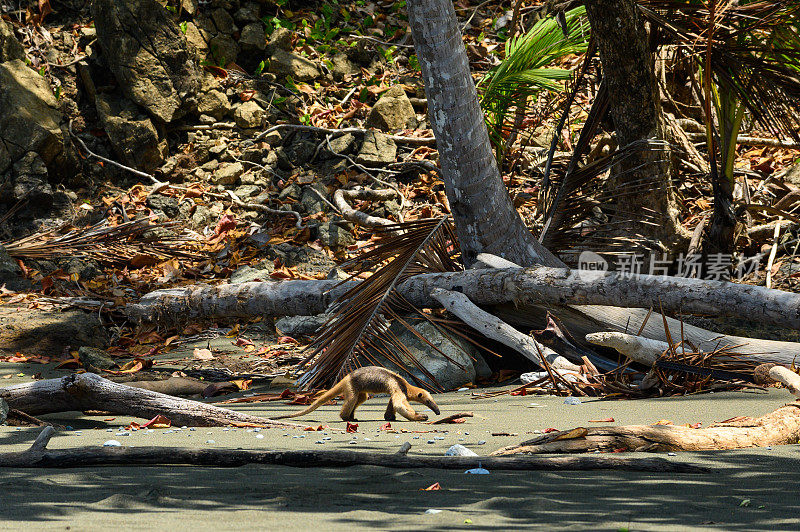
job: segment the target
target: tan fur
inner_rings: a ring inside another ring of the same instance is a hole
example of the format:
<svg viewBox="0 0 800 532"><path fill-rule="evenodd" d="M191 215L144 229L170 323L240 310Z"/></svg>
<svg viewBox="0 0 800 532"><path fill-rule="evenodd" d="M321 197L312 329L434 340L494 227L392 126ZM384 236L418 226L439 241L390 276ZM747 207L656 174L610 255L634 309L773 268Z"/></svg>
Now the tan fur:
<svg viewBox="0 0 800 532"><path fill-rule="evenodd" d="M388 393L390 398L384 418L391 421L396 420L396 412L409 420L418 421L424 421L428 419L427 415L418 413L411 407L410 402L415 402L426 405L438 415L439 409L428 391L411 385L399 375L384 368L373 366L368 366L357 369L349 374L305 409L296 413L274 417L271 419L282 419L302 416L315 410L338 395L342 395L344 400L339 417L346 421L355 421L354 412L361 404L369 398L369 394Z"/></svg>

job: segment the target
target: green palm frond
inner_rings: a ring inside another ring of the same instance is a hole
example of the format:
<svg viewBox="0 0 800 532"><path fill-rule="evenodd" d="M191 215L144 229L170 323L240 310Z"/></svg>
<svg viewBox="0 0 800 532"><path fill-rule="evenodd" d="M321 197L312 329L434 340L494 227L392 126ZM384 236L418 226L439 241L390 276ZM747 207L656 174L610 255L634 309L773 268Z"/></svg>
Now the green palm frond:
<svg viewBox="0 0 800 532"><path fill-rule="evenodd" d="M441 388L433 377L413 356L390 330L390 322L395 320L404 325L408 322L400 316L418 310L395 291L397 285L412 276L422 273L454 271L462 269L457 257L459 252L454 228L447 217L437 219L426 219L383 227L377 230L378 239L367 251L343 266L355 270L354 276L367 272L371 275L339 298L334 306L332 318L321 328L308 348L311 352L303 364L313 360L308 370L297 384L306 388L320 388L331 384L364 364L383 365L386 360L398 368L408 368L413 365L430 382L418 381L421 386ZM412 331L433 349L445 355L417 333ZM434 322L421 313L422 318Z"/></svg>
<svg viewBox="0 0 800 532"><path fill-rule="evenodd" d="M549 67L553 62L570 54L581 54L586 52L590 32L584 6L566 12L566 36L555 17L540 20L526 34L507 40L505 58L482 79L479 85L483 88L481 104L485 113L491 139L500 156L505 132L510 125L511 109L522 105L543 90L558 91L563 90L563 82L571 76L571 70Z"/></svg>

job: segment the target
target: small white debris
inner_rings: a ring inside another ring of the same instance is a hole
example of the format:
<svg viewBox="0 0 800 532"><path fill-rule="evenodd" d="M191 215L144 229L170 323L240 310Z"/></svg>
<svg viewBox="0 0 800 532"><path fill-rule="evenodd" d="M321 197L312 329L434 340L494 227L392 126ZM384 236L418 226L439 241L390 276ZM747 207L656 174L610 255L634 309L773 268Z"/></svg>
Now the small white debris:
<svg viewBox="0 0 800 532"><path fill-rule="evenodd" d="M579 405L581 404L581 400L577 397L568 397L564 399L564 404L569 405Z"/></svg>
<svg viewBox="0 0 800 532"><path fill-rule="evenodd" d="M442 510L438 509L428 509L423 513L428 514L437 514L442 512Z"/></svg>
<svg viewBox="0 0 800 532"><path fill-rule="evenodd" d="M486 444L486 441L485 440L481 440L477 442L477 445L482 445Z"/></svg>
<svg viewBox="0 0 800 532"><path fill-rule="evenodd" d="M670 456L677 456L676 453L672 452L668 452L667 455Z"/></svg>
<svg viewBox="0 0 800 532"><path fill-rule="evenodd" d="M122 445L119 441L115 440L109 440L103 443L104 448L105 447L119 447Z"/></svg>
<svg viewBox="0 0 800 532"><path fill-rule="evenodd" d="M446 451L445 456L477 456L477 453L474 452L460 444L453 445Z"/></svg>
<svg viewBox="0 0 800 532"><path fill-rule="evenodd" d="M456 390L459 392L467 391L470 389L467 387L463 387Z"/></svg>
<svg viewBox="0 0 800 532"><path fill-rule="evenodd" d="M264 435L262 434L256 434L256 438L259 439L264 439Z"/></svg>
<svg viewBox="0 0 800 532"><path fill-rule="evenodd" d="M210 439L205 441L206 444L214 444L216 443L215 440L212 440Z"/></svg>

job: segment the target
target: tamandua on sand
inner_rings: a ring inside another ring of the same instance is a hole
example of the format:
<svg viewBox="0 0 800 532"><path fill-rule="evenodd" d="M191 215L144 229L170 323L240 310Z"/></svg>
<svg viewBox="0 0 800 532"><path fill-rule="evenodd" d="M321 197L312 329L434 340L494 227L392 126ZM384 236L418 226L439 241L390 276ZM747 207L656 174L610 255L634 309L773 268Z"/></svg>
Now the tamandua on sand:
<svg viewBox="0 0 800 532"><path fill-rule="evenodd" d="M384 416L385 420L394 421L397 413L412 421L426 421L428 416L417 412L411 407L410 402L417 402L425 405L438 415L440 411L437 405L428 391L411 385L399 375L384 368L375 366L366 366L355 370L349 374L305 409L296 413L274 417L272 419L294 418L310 413L338 395L342 395L345 399L340 414L341 419L345 421L355 421L354 413L357 407L369 398L369 394L387 393L391 396Z"/></svg>

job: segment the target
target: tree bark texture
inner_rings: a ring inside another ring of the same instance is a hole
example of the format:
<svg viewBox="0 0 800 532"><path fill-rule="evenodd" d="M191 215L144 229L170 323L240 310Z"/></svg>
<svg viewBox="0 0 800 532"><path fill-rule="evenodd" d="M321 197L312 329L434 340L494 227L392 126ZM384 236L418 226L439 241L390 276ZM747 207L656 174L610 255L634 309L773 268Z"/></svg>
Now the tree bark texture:
<svg viewBox="0 0 800 532"><path fill-rule="evenodd" d="M646 275L622 275L618 273L541 267L473 270L452 273L417 275L400 284L397 292L420 308L435 308L441 305L430 293L436 288L461 292L477 305L493 305L514 304L514 308L496 314L504 321L518 323L525 318L525 306L538 305L561 317L562 313L581 313L596 320L582 327L567 325L573 337L581 338L588 333L606 330L638 329L646 311L635 312L618 306L663 308L667 312L694 312L715 315L745 315L754 321L783 324L800 329L800 295L756 286L717 281ZM140 319L160 319L177 316L193 319L200 318L275 316L322 313L326 310L330 294L323 294L335 281L278 281L243 283L239 285L197 286L151 292L140 303L127 308L128 315ZM790 364L798 349L798 344L723 335L668 318L668 324L673 339L679 338L682 329L686 338L703 349L710 351L717 346L745 344L735 350L762 361ZM661 316L653 313L642 334L661 341L666 338ZM356 281L352 281L337 288L344 291ZM542 327L538 323L530 323L530 327ZM284 303L291 298L295 299L293 304Z"/></svg>
<svg viewBox="0 0 800 532"><path fill-rule="evenodd" d="M610 112L613 119L619 147L647 139L666 140L666 131L654 69L654 57L649 48L647 30L633 0L587 0L586 6L593 36L597 41L603 72L603 78L608 87L611 103ZM644 234L653 236L670 244L680 232L676 217L677 211L671 181L668 151L643 148L621 162L613 184L621 217L635 217L644 208L652 211L654 225L637 228Z"/></svg>
<svg viewBox="0 0 800 532"><path fill-rule="evenodd" d="M468 59L451 0L410 0L407 4L410 24L423 77L428 104L431 126L436 138L446 193L454 219L465 265L470 267L479 252L487 252L502 256L520 264L528 265L539 263L554 267L564 266L562 262L536 240L524 224L515 209L504 185L491 147L483 114L480 108L476 88L470 72Z"/></svg>

